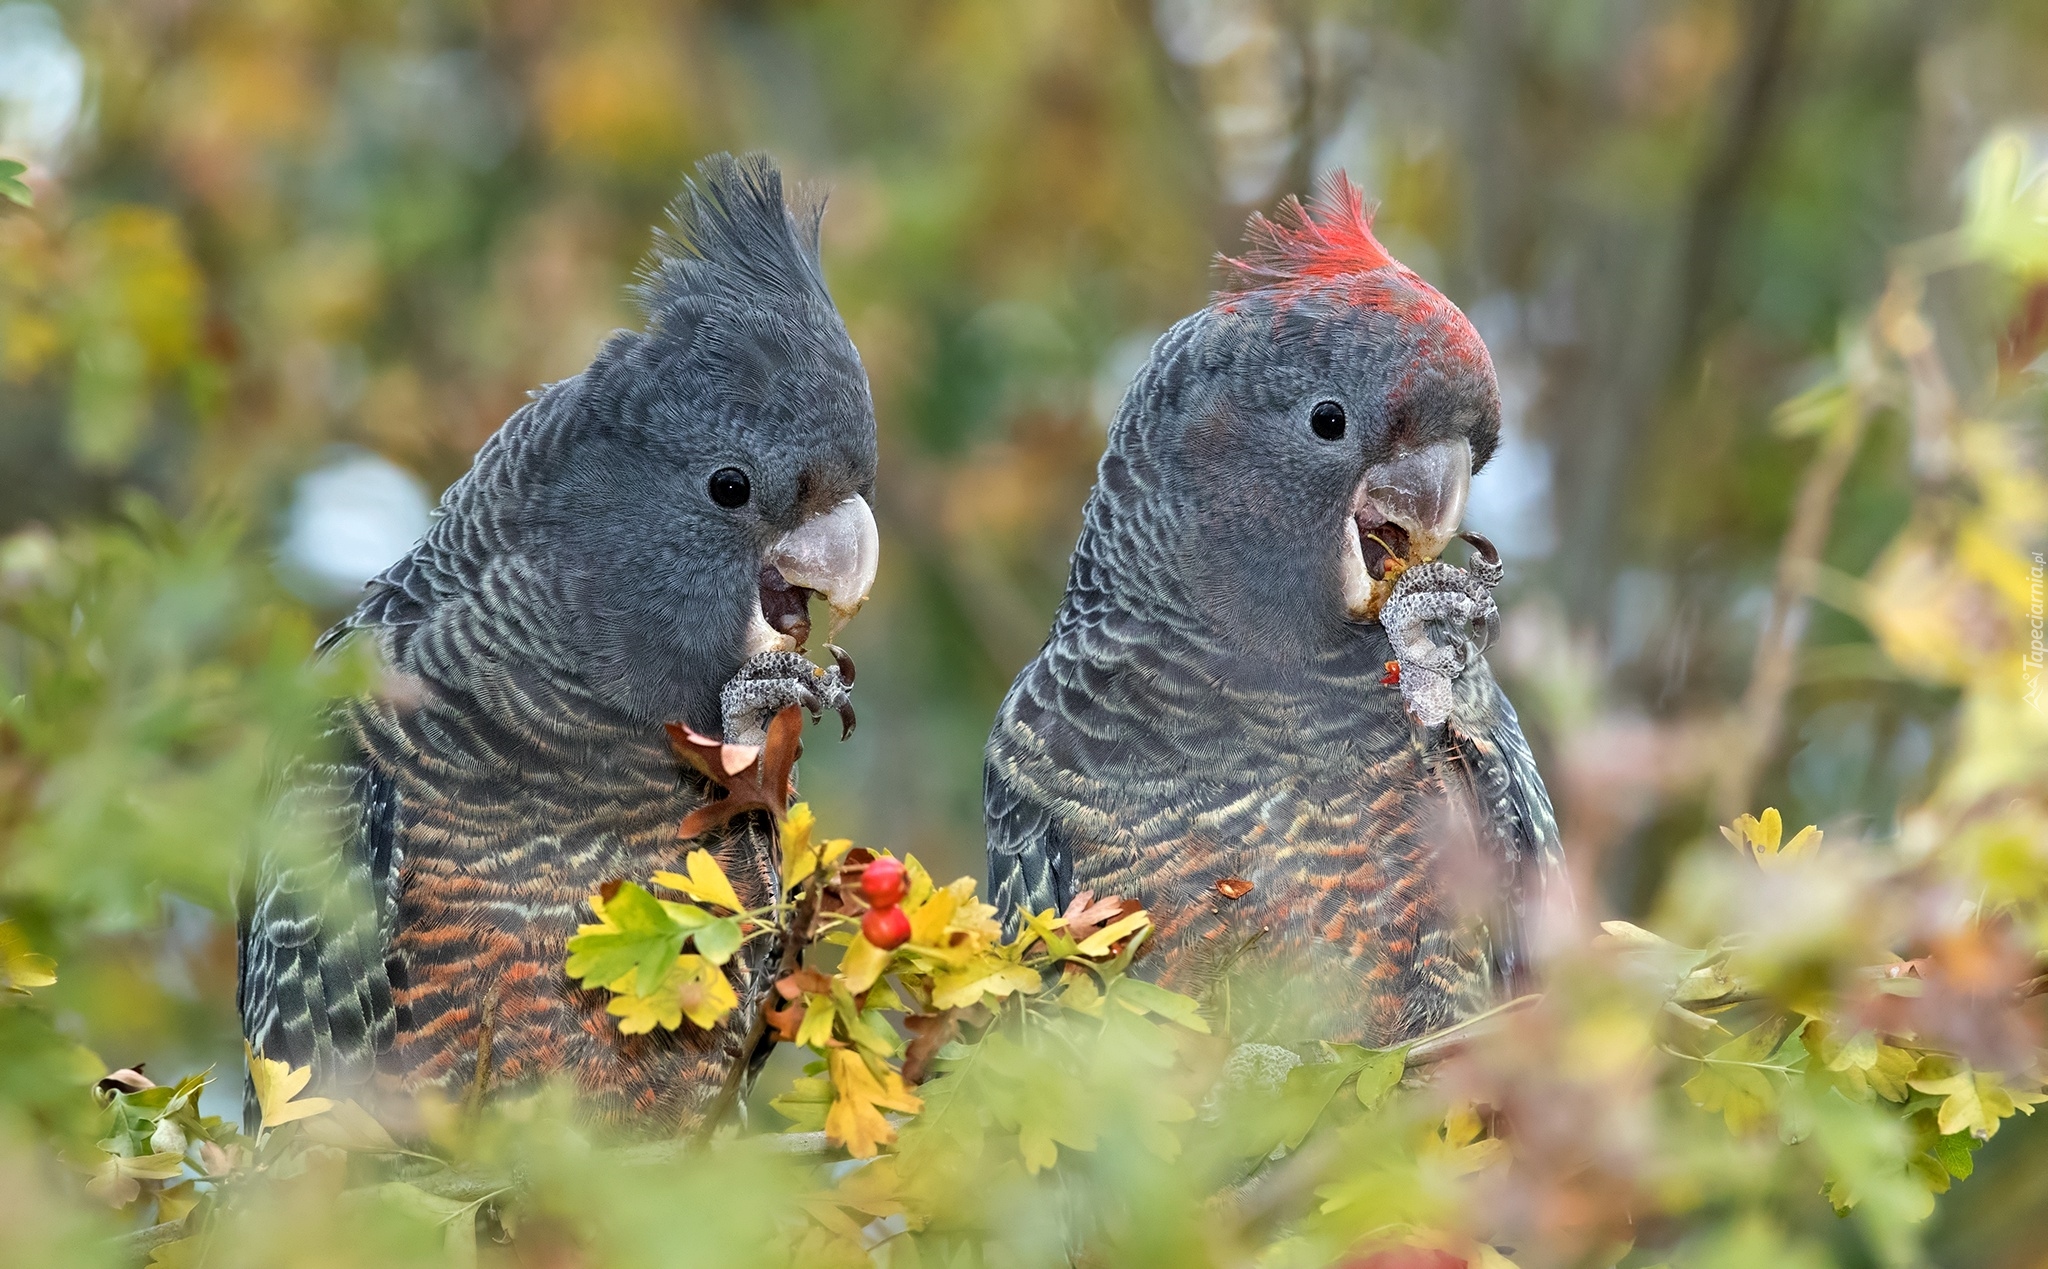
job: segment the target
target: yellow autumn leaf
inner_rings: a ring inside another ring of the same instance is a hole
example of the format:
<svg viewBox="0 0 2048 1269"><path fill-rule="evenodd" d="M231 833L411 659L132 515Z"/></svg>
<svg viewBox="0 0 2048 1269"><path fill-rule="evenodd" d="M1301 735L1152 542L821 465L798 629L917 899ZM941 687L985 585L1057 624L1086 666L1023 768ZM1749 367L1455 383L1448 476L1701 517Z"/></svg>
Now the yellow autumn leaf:
<svg viewBox="0 0 2048 1269"><path fill-rule="evenodd" d="M696 1026L709 1030L720 1024L738 1005L736 993L722 969L695 953L678 956L676 971L671 977L683 1014Z"/></svg>
<svg viewBox="0 0 2048 1269"><path fill-rule="evenodd" d="M1002 927L994 906L975 899L973 879L963 879L952 884L958 890L956 911L947 926L949 934L967 934L972 947L979 949L995 944L1002 936Z"/></svg>
<svg viewBox="0 0 2048 1269"><path fill-rule="evenodd" d="M1149 913L1141 909L1126 916L1097 931L1081 941L1078 950L1082 955L1096 957L1109 955L1114 944L1149 926L1150 922Z"/></svg>
<svg viewBox="0 0 2048 1269"><path fill-rule="evenodd" d="M1596 945L1632 949L1663 949L1675 947L1671 942L1652 932L1626 921L1610 920L1599 923L1603 933L1596 939Z"/></svg>
<svg viewBox="0 0 2048 1269"><path fill-rule="evenodd" d="M637 973L626 974L606 988L615 995L606 1005L607 1012L618 1019L621 1034L643 1034L658 1028L675 1030L686 1016L694 1025L707 1030L714 1028L737 1006L737 995L719 967L694 953L677 956L674 969L654 992L645 996L636 993Z"/></svg>
<svg viewBox="0 0 2048 1269"><path fill-rule="evenodd" d="M828 1072L836 1094L824 1126L828 1142L844 1147L855 1158L874 1157L878 1146L895 1141L896 1127L881 1113L885 1108L913 1115L923 1108L922 1100L906 1088L900 1074L891 1069L879 1080L859 1054L851 1050L832 1050L828 1055Z"/></svg>
<svg viewBox="0 0 2048 1269"><path fill-rule="evenodd" d="M817 819L806 801L793 804L786 814L779 830L779 843L785 857L785 871L788 867L788 856L805 852L811 848L810 838Z"/></svg>
<svg viewBox="0 0 2048 1269"><path fill-rule="evenodd" d="M311 1082L311 1067L292 1068L287 1062L268 1059L255 1054L245 1043L252 1085L261 1111L261 1127L270 1128L325 1113L335 1104L325 1097L307 1097L296 1101L292 1100Z"/></svg>
<svg viewBox="0 0 2048 1269"><path fill-rule="evenodd" d="M1782 842L1783 824L1779 811L1774 807L1765 809L1761 817L1742 815L1732 825L1721 827L1722 835L1740 852L1752 858L1762 869L1776 871L1817 851L1823 839L1822 831L1812 824L1802 829L1788 842Z"/></svg>
<svg viewBox="0 0 2048 1269"><path fill-rule="evenodd" d="M831 839L815 844L811 839L815 826L815 816L806 802L800 802L791 807L780 828L781 879L785 890L792 889L823 867L828 867L837 862L852 848L851 839Z"/></svg>
<svg viewBox="0 0 2048 1269"><path fill-rule="evenodd" d="M829 1045L837 1016L837 1009L832 997L825 995L813 995L807 1001L805 1014L799 1025L795 1041L799 1045L821 1050Z"/></svg>
<svg viewBox="0 0 2048 1269"><path fill-rule="evenodd" d="M1904 1102L1909 1098L1911 1090L1909 1081L1918 1063L1916 1055L1909 1050L1887 1045L1880 1045L1875 1063L1866 1071L1865 1076L1871 1088L1881 1096L1893 1102Z"/></svg>
<svg viewBox="0 0 2048 1269"><path fill-rule="evenodd" d="M1455 1174L1462 1175L1485 1168L1505 1153L1505 1145L1500 1140L1486 1137L1483 1121L1470 1103L1459 1103L1450 1109L1444 1121L1440 1138L1433 1135L1429 1143L1430 1151L1451 1165Z"/></svg>
<svg viewBox="0 0 2048 1269"><path fill-rule="evenodd" d="M607 990L614 994L606 1006L607 1013L619 1019L619 1030L624 1035L646 1034L657 1027L672 1030L679 1026L682 1018L681 1000L673 979L666 981L654 993L644 996L634 993L637 973L628 973L607 986Z"/></svg>
<svg viewBox="0 0 2048 1269"><path fill-rule="evenodd" d="M1771 1064L1770 1059L1799 1024L1790 1014L1770 1017L1698 1059L1701 1069L1683 1085L1684 1091L1701 1109L1722 1115L1730 1132L1739 1135L1752 1131L1779 1107L1779 1087L1769 1076L1785 1077L1785 1068Z"/></svg>
<svg viewBox="0 0 2048 1269"><path fill-rule="evenodd" d="M1939 1131L1945 1135L1967 1131L1980 1140L1987 1140L1997 1133L2000 1121L2018 1112L2033 1114L2033 1107L2045 1099L2041 1094L2007 1089L2001 1075L1995 1072L1978 1072L1966 1067L1944 1078L1916 1078L1909 1081L1911 1087L1920 1092L1944 1096L1937 1117Z"/></svg>
<svg viewBox="0 0 2048 1269"><path fill-rule="evenodd" d="M1048 953L1055 957L1073 954L1077 946L1075 941L1066 931L1066 920L1050 908L1035 913L1022 911L1015 945L1020 952L1036 941L1043 940Z"/></svg>
<svg viewBox="0 0 2048 1269"><path fill-rule="evenodd" d="M1054 998L1064 1008L1093 1017L1103 1017L1105 998L1093 974L1077 967L1069 967L1071 971L1064 976L1062 991Z"/></svg>
<svg viewBox="0 0 2048 1269"><path fill-rule="evenodd" d="M745 910L726 875L708 850L700 849L691 852L686 859L687 875L666 871L654 873L653 880L658 884L686 893L700 902L725 908L735 913Z"/></svg>
<svg viewBox="0 0 2048 1269"><path fill-rule="evenodd" d="M905 854L902 861L908 875L908 887L901 905L907 913L924 903L936 886L930 874L914 855Z"/></svg>
<svg viewBox="0 0 2048 1269"><path fill-rule="evenodd" d="M950 887L933 891L925 901L913 909L905 908L911 927L910 942L923 947L943 948L946 944L945 932L958 907L959 898Z"/></svg>
<svg viewBox="0 0 2048 1269"><path fill-rule="evenodd" d="M851 994L857 995L871 987L886 969L891 959L891 952L877 947L860 934L855 934L843 957L838 973Z"/></svg>
<svg viewBox="0 0 2048 1269"><path fill-rule="evenodd" d="M194 1235L157 1245L151 1251L147 1269L198 1269L202 1262L205 1240L204 1235Z"/></svg>
<svg viewBox="0 0 2048 1269"><path fill-rule="evenodd" d="M1035 1175L1056 1165L1058 1160L1058 1144L1051 1135L1035 1124L1027 1123L1019 1126L1017 1147L1027 1174Z"/></svg>
<svg viewBox="0 0 2048 1269"><path fill-rule="evenodd" d="M17 926L12 921L0 921L0 991L12 991L25 994L28 989L50 986L56 982L56 964L51 958L32 952Z"/></svg>
<svg viewBox="0 0 2048 1269"><path fill-rule="evenodd" d="M1705 1065L1683 1084L1683 1089L1695 1104L1705 1111L1722 1115L1730 1132L1739 1135L1753 1131L1778 1104L1777 1093L1765 1073L1750 1066L1730 1064L1726 1065Z"/></svg>
<svg viewBox="0 0 2048 1269"><path fill-rule="evenodd" d="M86 1186L88 1192L114 1208L124 1207L140 1196L140 1180L170 1180L182 1176L184 1169L183 1152L171 1151L139 1156L106 1155L96 1168Z"/></svg>
<svg viewBox="0 0 2048 1269"><path fill-rule="evenodd" d="M941 971L935 978L932 1000L937 1009L964 1008L980 1002L984 997L1002 999L1016 992L1034 993L1040 989L1044 980L1038 970L997 956L985 954L977 957L961 968Z"/></svg>
<svg viewBox="0 0 2048 1269"><path fill-rule="evenodd" d="M195 1183L189 1180L165 1189L158 1194L157 1223L162 1224L173 1224L181 1221L195 1209L201 1196Z"/></svg>

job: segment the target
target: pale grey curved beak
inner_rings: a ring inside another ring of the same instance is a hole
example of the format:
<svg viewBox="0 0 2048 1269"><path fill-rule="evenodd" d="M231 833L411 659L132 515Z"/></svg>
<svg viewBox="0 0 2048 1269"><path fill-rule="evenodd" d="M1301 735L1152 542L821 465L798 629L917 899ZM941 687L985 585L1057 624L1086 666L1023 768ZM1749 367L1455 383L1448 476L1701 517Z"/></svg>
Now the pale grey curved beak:
<svg viewBox="0 0 2048 1269"><path fill-rule="evenodd" d="M878 570L879 540L876 523L866 500L856 495L800 525L773 544L765 559L789 584L823 594L832 610L834 634L867 600Z"/></svg>
<svg viewBox="0 0 2048 1269"><path fill-rule="evenodd" d="M1461 438L1399 453L1386 462L1368 468L1360 488L1355 515L1361 528L1383 523L1398 524L1409 536L1409 559L1419 562L1436 559L1455 535L1465 512L1471 477L1471 450L1468 440Z"/></svg>
<svg viewBox="0 0 2048 1269"><path fill-rule="evenodd" d="M1436 559L1456 533L1466 507L1471 475L1470 443L1462 438L1396 452L1388 461L1368 467L1355 493L1349 518L1343 523L1339 561L1341 599L1350 620L1375 619L1402 567Z"/></svg>

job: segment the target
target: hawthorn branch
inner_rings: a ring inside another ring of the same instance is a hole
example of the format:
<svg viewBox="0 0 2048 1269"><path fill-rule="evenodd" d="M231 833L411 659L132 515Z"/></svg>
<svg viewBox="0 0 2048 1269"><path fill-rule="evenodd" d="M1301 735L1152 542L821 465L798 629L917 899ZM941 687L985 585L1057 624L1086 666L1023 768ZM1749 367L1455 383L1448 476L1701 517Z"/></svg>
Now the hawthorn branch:
<svg viewBox="0 0 2048 1269"><path fill-rule="evenodd" d="M1516 997L1452 1025L1424 1036L1409 1046L1405 1069L1409 1072L1440 1062L1476 1039L1498 1032L1507 1018L1535 1006L1543 998L1539 992Z"/></svg>
<svg viewBox="0 0 2048 1269"><path fill-rule="evenodd" d="M1738 710L1741 723L1715 799L1719 821L1728 822L1748 809L1762 767L1774 748L1782 725L1785 703L1794 682L1798 650L1805 633L1809 589L1820 565L1843 483L1863 438L1873 406L1862 392L1852 390L1852 401L1803 475L1791 525L1779 557L1770 605L1753 657L1749 682Z"/></svg>
<svg viewBox="0 0 2048 1269"><path fill-rule="evenodd" d="M716 1096L706 1109L693 1134L698 1143L708 1142L715 1130L734 1109L752 1066L751 1058L767 1033L768 1013L775 999L774 983L801 969L804 951L813 936L824 890L824 871L814 872L796 902L793 916L782 932L781 950L776 969L767 980L753 1008L753 1015L739 1050L739 1057L728 1071Z"/></svg>
<svg viewBox="0 0 2048 1269"><path fill-rule="evenodd" d="M161 1223L127 1233L114 1240L113 1245L120 1255L134 1259L138 1262L146 1261L155 1248L184 1237L190 1232L186 1229L184 1220Z"/></svg>
<svg viewBox="0 0 2048 1269"><path fill-rule="evenodd" d="M1904 371L1914 433L1913 467L1922 495L1939 495L1954 475L1954 428L1958 399L1920 308L1928 273L1960 263L1948 241L1938 238L1897 252L1885 290L1859 336L1866 355L1850 367L1849 402L1805 472L1778 565L1769 612L1753 657L1750 680L1737 713L1742 725L1717 786L1716 807L1723 822L1748 811L1762 767L1776 745L1804 631L1808 599L1826 576L1821 562L1841 489L1881 398L1875 361L1880 348L1894 356Z"/></svg>

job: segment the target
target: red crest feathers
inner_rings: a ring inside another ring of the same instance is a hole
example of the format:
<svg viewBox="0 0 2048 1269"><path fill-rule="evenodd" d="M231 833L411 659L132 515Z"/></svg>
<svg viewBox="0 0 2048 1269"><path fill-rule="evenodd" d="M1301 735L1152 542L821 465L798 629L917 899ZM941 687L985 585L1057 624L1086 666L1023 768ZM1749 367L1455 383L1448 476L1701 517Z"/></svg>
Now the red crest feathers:
<svg viewBox="0 0 2048 1269"><path fill-rule="evenodd" d="M1255 212L1246 225L1247 250L1243 257L1223 257L1222 262L1235 276L1224 292L1239 295L1269 289L1300 293L1338 280L1398 265L1373 235L1362 192L1342 171L1329 174L1307 208L1292 194L1283 200L1272 219Z"/></svg>
<svg viewBox="0 0 2048 1269"><path fill-rule="evenodd" d="M1464 315L1433 287L1393 258L1373 235L1362 192L1340 171L1326 178L1308 207L1291 195L1282 202L1271 219L1255 213L1247 223L1248 250L1242 258L1222 257L1220 262L1234 275L1217 297L1223 312L1236 312L1239 301L1259 297L1271 298L1282 311L1312 295L1391 314L1410 324L1421 340L1405 370L1403 388L1430 364L1456 363L1479 369L1491 378L1491 363L1482 341Z"/></svg>

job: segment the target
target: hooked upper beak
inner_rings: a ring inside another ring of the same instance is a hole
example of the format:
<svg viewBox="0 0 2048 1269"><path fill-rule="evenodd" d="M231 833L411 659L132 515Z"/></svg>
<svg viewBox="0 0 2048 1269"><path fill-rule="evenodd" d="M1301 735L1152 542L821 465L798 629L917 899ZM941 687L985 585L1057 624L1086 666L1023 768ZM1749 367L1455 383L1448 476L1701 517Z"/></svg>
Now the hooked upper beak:
<svg viewBox="0 0 2048 1269"><path fill-rule="evenodd" d="M775 542L764 557L761 579L763 618L752 641L755 651L775 649L794 650L802 646L809 634L805 591L824 596L833 613L831 633L835 634L866 602L877 573L879 554L878 528L866 500L857 495L804 522Z"/></svg>
<svg viewBox="0 0 2048 1269"><path fill-rule="evenodd" d="M1396 452L1388 461L1368 467L1354 497L1351 516L1344 529L1343 588L1347 613L1355 620L1374 616L1401 568L1436 559L1457 532L1465 510L1471 480L1471 448L1463 437Z"/></svg>
<svg viewBox="0 0 2048 1269"><path fill-rule="evenodd" d="M1461 438L1395 454L1395 458L1367 469L1353 511L1362 531L1387 522L1399 526L1409 535L1407 563L1435 560L1456 533L1464 513L1471 477L1471 452L1469 442Z"/></svg>

